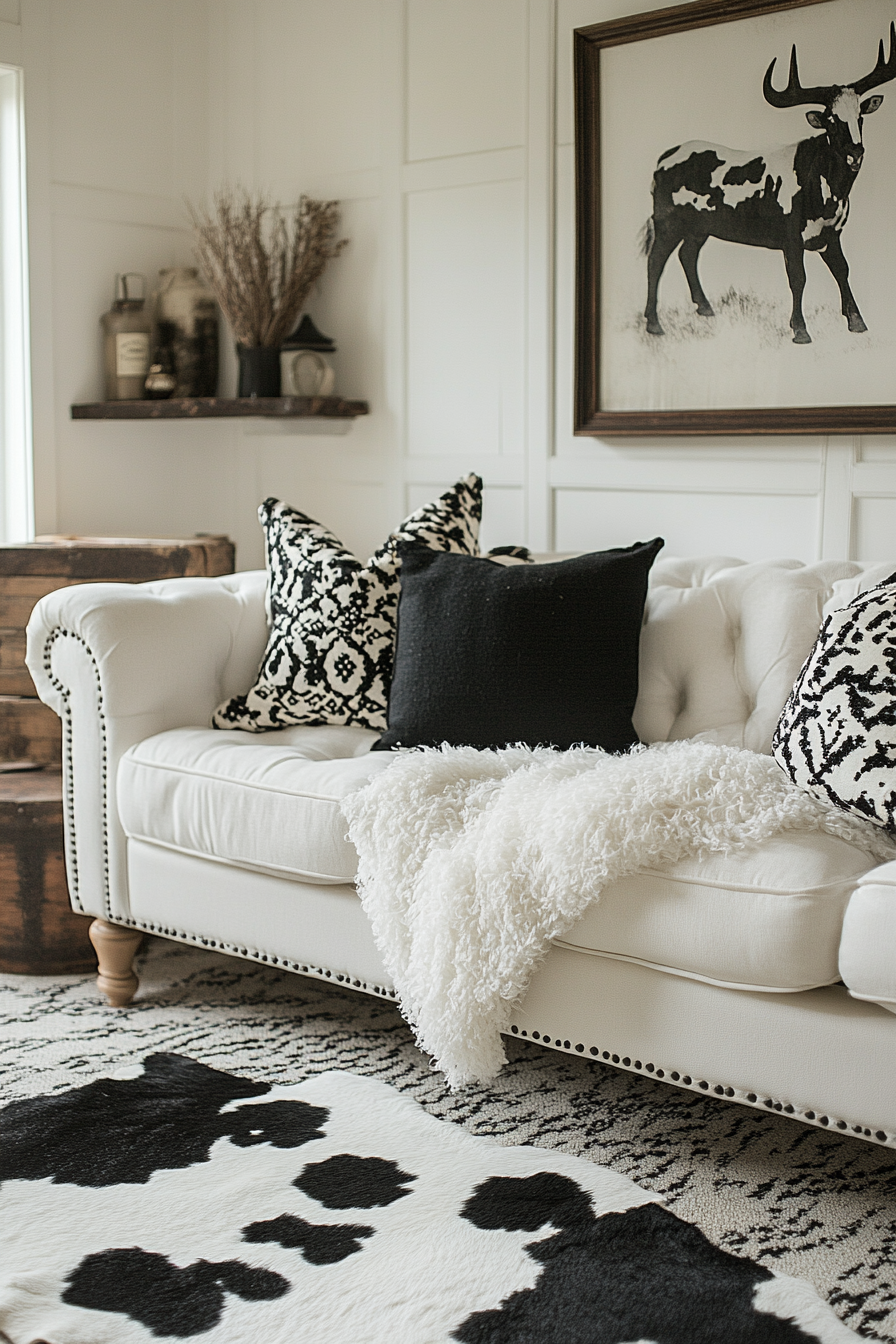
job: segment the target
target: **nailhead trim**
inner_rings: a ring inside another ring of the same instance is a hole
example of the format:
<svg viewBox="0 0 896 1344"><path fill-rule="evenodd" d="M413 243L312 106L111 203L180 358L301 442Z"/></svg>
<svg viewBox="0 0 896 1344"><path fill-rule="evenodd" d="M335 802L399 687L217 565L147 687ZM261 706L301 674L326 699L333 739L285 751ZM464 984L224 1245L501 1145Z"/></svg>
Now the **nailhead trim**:
<svg viewBox="0 0 896 1344"><path fill-rule="evenodd" d="M66 820L67 862L69 889L73 904L83 914L84 907L80 897L73 796L74 772L70 699L70 690L54 674L52 668L52 650L58 639L69 638L80 644L92 665L96 682L98 715L101 737L102 828L103 842L103 902L105 917L112 922L109 869L107 770L107 738L101 678L96 658L86 641L78 634L59 626L53 629L44 644L43 667L48 680L62 697L63 754L66 768L64 774L64 805Z"/></svg>
<svg viewBox="0 0 896 1344"><path fill-rule="evenodd" d="M309 977L338 982L391 1001L397 1001L397 993L393 988L359 979L337 972L332 969L294 961L271 952L241 946L210 937L190 933L157 924L151 921L116 917L113 922L118 925L126 926L181 942L204 947L232 955L280 967Z"/></svg>
<svg viewBox="0 0 896 1344"><path fill-rule="evenodd" d="M633 1072L644 1073L660 1079L666 1078L688 1089L736 1100L759 1109L772 1110L820 1127L852 1133L890 1147L896 1147L896 1133L884 1131L850 1123L843 1119L817 1113L813 1110L802 1111L791 1102L769 1097L761 1097L753 1091L746 1092L711 1080L693 1078L676 1070L668 1071L650 1062L645 1062L616 1054L596 1046L578 1042L571 1046L569 1042L534 1030L528 1031L513 1023L509 1029L510 1034L537 1041L552 1048L580 1054L586 1053L594 1059L602 1060Z"/></svg>

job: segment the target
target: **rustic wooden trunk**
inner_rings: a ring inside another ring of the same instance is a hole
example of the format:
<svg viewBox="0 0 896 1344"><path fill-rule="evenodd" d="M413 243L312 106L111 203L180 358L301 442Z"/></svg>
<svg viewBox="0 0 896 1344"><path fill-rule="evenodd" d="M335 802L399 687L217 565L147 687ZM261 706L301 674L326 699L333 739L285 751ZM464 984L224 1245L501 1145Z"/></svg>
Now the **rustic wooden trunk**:
<svg viewBox="0 0 896 1344"><path fill-rule="evenodd" d="M87 933L91 918L72 911L66 881L63 850L62 799L61 772L45 771L0 774L0 972L9 973L58 974L91 971L95 963Z"/></svg>
<svg viewBox="0 0 896 1344"><path fill-rule="evenodd" d="M97 960L86 935L91 919L71 911L64 866L60 720L39 698L24 662L26 625L38 599L60 588L88 582L137 582L180 577L207 577L234 572L234 546L226 537L202 536L191 539L137 539L52 536L24 545L0 545L0 973L59 974L93 970ZM9 770L11 763L42 769Z"/></svg>

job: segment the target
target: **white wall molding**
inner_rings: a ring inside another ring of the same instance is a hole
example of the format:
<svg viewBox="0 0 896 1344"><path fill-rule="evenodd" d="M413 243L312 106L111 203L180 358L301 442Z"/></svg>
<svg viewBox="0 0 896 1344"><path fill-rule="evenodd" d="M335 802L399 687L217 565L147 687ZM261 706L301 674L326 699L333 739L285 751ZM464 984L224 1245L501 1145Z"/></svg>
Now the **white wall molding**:
<svg viewBox="0 0 896 1344"><path fill-rule="evenodd" d="M527 342L526 357L526 542L534 551L550 550L554 544L552 508L548 469L553 450L554 386L554 184L556 0L528 0L528 151L526 315Z"/></svg>
<svg viewBox="0 0 896 1344"><path fill-rule="evenodd" d="M407 350L406 201L401 187L406 143L407 97L407 25L405 0L383 0L383 37L381 63L382 98L381 109L381 167L383 187L381 218L383 343L384 451L385 484L384 499L386 515L397 520L404 514L406 494L403 458L407 448Z"/></svg>
<svg viewBox="0 0 896 1344"><path fill-rule="evenodd" d="M755 463L719 460L710 457L681 459L671 450L664 459L653 457L641 461L625 458L606 459L554 458L550 465L550 484L556 488L583 488L667 490L672 493L730 493L818 495L820 490L820 471L817 463L782 460L763 462L759 471Z"/></svg>
<svg viewBox="0 0 896 1344"><path fill-rule="evenodd" d="M414 161L403 165L401 185L406 193L526 178L528 156L522 147Z"/></svg>
<svg viewBox="0 0 896 1344"><path fill-rule="evenodd" d="M852 460L851 485L854 494L870 496L874 495L889 496L896 494L896 463L858 461Z"/></svg>
<svg viewBox="0 0 896 1344"><path fill-rule="evenodd" d="M304 194L321 199L336 199L342 201L372 199L377 199L383 194L384 188L382 172L377 168L328 174L311 174L302 184L302 190ZM290 206L294 201L282 203Z"/></svg>
<svg viewBox="0 0 896 1344"><path fill-rule="evenodd" d="M140 226L174 230L183 233L190 233L190 222L184 202L161 196L123 191L115 191L54 181L50 191L51 206L54 214L116 224Z"/></svg>

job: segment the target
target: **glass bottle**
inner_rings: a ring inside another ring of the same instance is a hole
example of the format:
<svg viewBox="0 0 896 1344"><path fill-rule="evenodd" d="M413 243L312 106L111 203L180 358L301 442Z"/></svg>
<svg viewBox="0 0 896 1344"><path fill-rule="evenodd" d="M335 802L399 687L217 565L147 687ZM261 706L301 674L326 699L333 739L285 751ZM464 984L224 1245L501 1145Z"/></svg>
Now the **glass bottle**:
<svg viewBox="0 0 896 1344"><path fill-rule="evenodd" d="M138 273L128 273L116 276L116 296L110 311L104 314L101 319L104 337L105 400L142 399L145 395L144 385L150 363L151 318L145 311L145 278ZM139 281L143 292L139 298L133 295L131 281Z"/></svg>

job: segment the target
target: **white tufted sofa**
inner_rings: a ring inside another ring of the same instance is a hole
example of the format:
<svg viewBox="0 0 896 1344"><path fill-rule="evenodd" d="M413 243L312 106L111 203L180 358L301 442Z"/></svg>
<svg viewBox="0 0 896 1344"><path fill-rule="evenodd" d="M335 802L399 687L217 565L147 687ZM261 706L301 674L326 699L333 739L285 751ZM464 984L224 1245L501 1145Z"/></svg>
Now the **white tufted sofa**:
<svg viewBox="0 0 896 1344"><path fill-rule="evenodd" d="M67 860L73 905L94 916L102 985L113 1002L126 1003L137 986L129 965L143 930L274 964L385 997L393 995L353 885L356 857L346 835L338 801L391 763L388 753L368 753L376 734L353 728L294 728L257 736L208 728L212 708L252 682L266 639L263 572L212 579L181 579L136 586L97 584L59 590L38 603L28 630L28 663L41 697L63 717ZM550 953L516 1012L512 1032L549 1046L893 1146L896 1138L896 863L874 868L865 854L830 836L792 834L744 854L685 862L618 881ZM662 560L654 566L646 611L636 729L647 742L694 736L768 753L778 715L825 613L890 575L892 565L709 560Z"/></svg>

